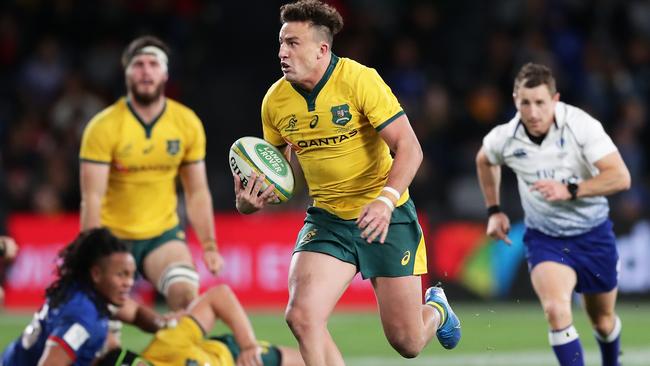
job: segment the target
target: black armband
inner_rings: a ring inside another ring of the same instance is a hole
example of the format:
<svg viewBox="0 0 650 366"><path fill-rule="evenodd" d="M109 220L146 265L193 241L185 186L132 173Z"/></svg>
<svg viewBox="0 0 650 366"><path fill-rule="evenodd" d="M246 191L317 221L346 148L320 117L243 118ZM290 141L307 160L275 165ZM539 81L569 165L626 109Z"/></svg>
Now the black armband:
<svg viewBox="0 0 650 366"><path fill-rule="evenodd" d="M492 216L494 214L502 212L499 205L492 205L487 208L487 213L488 217Z"/></svg>

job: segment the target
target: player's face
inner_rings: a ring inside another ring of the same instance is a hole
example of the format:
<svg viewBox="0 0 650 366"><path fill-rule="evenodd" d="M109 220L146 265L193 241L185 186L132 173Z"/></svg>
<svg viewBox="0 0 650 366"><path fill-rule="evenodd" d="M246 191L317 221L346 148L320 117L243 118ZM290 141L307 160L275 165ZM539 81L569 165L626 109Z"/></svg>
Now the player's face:
<svg viewBox="0 0 650 366"><path fill-rule="evenodd" d="M166 82L168 77L166 65L162 65L156 56L147 54L143 54L134 57L126 70L126 82L128 90L131 96L139 103L147 105L157 101L163 94Z"/></svg>
<svg viewBox="0 0 650 366"><path fill-rule="evenodd" d="M280 45L278 54L282 71L286 80L292 83L301 84L312 81L316 78L320 79L320 75L316 75L318 72L318 61L323 55L322 46L324 42L321 40L317 40L316 30L306 22L287 22L282 25L279 36Z"/></svg>
<svg viewBox="0 0 650 366"><path fill-rule="evenodd" d="M554 120L554 112L556 104L559 99L559 93L552 95L547 85L543 84L536 87L528 88L521 86L518 88L514 97L516 108L520 113L521 119L529 133L534 136L540 136L547 133Z"/></svg>
<svg viewBox="0 0 650 366"><path fill-rule="evenodd" d="M119 307L124 304L134 283L135 263L132 254L121 252L111 254L110 256L100 261L100 263L92 267L91 272L93 281L96 289L107 301Z"/></svg>

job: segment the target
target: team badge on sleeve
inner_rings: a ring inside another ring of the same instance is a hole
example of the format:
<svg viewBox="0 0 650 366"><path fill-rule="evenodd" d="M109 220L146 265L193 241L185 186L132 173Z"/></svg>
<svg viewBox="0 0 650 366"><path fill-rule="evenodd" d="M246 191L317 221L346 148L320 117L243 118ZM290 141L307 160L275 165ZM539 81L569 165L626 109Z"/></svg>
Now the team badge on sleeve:
<svg viewBox="0 0 650 366"><path fill-rule="evenodd" d="M66 332L63 336L63 340L75 351L78 351L81 346L89 337L89 332L81 325L75 322Z"/></svg>

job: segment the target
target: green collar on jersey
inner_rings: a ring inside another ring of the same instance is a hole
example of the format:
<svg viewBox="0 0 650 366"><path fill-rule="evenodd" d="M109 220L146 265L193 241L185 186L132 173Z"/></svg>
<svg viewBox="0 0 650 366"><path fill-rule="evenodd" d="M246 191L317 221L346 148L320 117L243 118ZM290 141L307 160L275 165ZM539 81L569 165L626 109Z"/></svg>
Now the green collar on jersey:
<svg viewBox="0 0 650 366"><path fill-rule="evenodd" d="M331 59L329 64L322 78L316 85L312 91L308 93L302 89L298 86L292 83L292 87L301 95L304 97L307 103L308 109L311 112L315 110L315 102L318 95L320 91L324 86L329 79L335 68L340 58L331 52Z"/></svg>
<svg viewBox="0 0 650 366"><path fill-rule="evenodd" d="M141 125L144 128L147 139L151 138L152 131L154 126L164 113L166 109L167 103L166 101L160 113L155 117L153 119L150 123L146 123L137 113L133 107L129 99L127 97L126 103L130 111L136 119Z"/></svg>

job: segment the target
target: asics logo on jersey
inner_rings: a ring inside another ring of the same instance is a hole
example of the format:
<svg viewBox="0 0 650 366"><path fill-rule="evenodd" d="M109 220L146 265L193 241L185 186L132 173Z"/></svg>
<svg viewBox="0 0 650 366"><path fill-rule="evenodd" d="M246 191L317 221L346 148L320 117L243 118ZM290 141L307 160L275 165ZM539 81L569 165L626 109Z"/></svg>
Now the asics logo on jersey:
<svg viewBox="0 0 650 366"><path fill-rule="evenodd" d="M339 135L337 136L327 137L309 140L302 140L298 141L296 145L300 148L314 147L315 146L319 147L325 145L334 145L342 143L358 134L358 131L355 129L348 133Z"/></svg>
<svg viewBox="0 0 650 366"><path fill-rule="evenodd" d="M513 153L513 156L517 158L523 158L527 156L527 152L522 148L518 148L520 149L516 149Z"/></svg>
<svg viewBox="0 0 650 366"><path fill-rule="evenodd" d="M337 125L341 125L342 126L348 123L352 118L352 116L349 110L349 106L346 104L335 106L331 107L332 118L332 122Z"/></svg>
<svg viewBox="0 0 650 366"><path fill-rule="evenodd" d="M409 263L411 255L410 251L406 251L404 254L403 259L402 257L401 262L402 266L406 266Z"/></svg>
<svg viewBox="0 0 650 366"><path fill-rule="evenodd" d="M143 149L143 154L148 154L153 150L154 146L155 145L151 145Z"/></svg>
<svg viewBox="0 0 650 366"><path fill-rule="evenodd" d="M309 127L312 128L312 129L316 127L319 121L319 116L317 115L315 115L310 122Z"/></svg>

